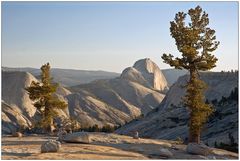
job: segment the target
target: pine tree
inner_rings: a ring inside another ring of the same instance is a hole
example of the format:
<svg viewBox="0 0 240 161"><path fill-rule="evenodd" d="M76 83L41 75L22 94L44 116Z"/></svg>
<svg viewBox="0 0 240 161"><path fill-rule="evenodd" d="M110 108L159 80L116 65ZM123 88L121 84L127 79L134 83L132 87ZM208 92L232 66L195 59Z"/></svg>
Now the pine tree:
<svg viewBox="0 0 240 161"><path fill-rule="evenodd" d="M26 88L27 93L28 92L30 100L34 101L34 105L39 111L41 115L41 119L39 123L40 127L46 130L50 130L51 133L53 129L53 120L57 115L56 109L63 109L67 107L67 104L64 102L59 100L58 98L54 97L54 93L56 92L58 85L57 83L53 83L50 74L50 64L48 63L44 64L41 68L41 82L38 82L32 81L30 86Z"/></svg>
<svg viewBox="0 0 240 161"><path fill-rule="evenodd" d="M170 22L170 29L171 35L175 40L177 48L183 57L179 58L179 57L174 58L174 56L170 54L163 54L162 58L164 62L177 69L185 69L189 71L190 75L189 81L186 86L186 94L183 99L184 105L188 108L190 112L189 129L189 142L194 142L199 143L201 130L208 117L213 111L211 105L205 103L205 99L203 93L207 86L200 78L199 71L206 71L211 69L216 66L217 59L214 55L210 54L217 49L220 42L216 41L215 30L208 27L209 21L208 14L199 6L195 7L197 8L191 9L186 13L182 12L178 12L175 17L175 20ZM186 17L188 13L190 17L190 22L186 24Z"/></svg>

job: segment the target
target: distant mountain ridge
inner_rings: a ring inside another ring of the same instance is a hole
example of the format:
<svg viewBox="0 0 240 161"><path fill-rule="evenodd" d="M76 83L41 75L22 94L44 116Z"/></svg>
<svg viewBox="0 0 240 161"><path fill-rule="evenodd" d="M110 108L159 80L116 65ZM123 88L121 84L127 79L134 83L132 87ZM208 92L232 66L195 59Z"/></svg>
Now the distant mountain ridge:
<svg viewBox="0 0 240 161"><path fill-rule="evenodd" d="M106 71L94 71L86 70L68 69L52 68L51 72L53 77L55 81L66 87L74 86L76 85L89 83L95 80L102 79L109 79L119 77L121 74L119 73L110 72ZM179 77L186 74L188 72L184 70L172 69L162 69L161 71L165 78L169 86L176 82ZM40 73L40 69L33 68L29 67L22 68L2 67L2 71L21 71L28 72L35 76L35 77L39 78ZM133 70L138 70L133 67L129 67L129 69L128 68L125 69L122 74L128 70L130 69ZM135 72L131 73L134 74L134 73Z"/></svg>
<svg viewBox="0 0 240 161"><path fill-rule="evenodd" d="M169 87L173 85L178 79L180 77L188 73L187 71L183 69L183 70L176 69L172 68L173 69L163 69L162 72L166 79L168 83L168 85Z"/></svg>
<svg viewBox="0 0 240 161"><path fill-rule="evenodd" d="M56 82L60 83L61 85L66 87L71 86L88 83L95 80L100 79L109 79L114 78L119 76L121 74L117 73L104 71L95 71L68 69L52 68L51 71L52 76ZM2 71L22 71L31 73L33 75L38 78L40 75L41 70L40 69L32 68L16 68L2 67Z"/></svg>

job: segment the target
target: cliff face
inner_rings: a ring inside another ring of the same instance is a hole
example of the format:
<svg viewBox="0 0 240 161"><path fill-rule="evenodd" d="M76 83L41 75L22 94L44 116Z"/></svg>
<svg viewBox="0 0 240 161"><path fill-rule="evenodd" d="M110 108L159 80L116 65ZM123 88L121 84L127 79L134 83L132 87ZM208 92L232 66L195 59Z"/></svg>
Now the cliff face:
<svg viewBox="0 0 240 161"><path fill-rule="evenodd" d="M206 99L210 101L214 99L220 100L223 96L228 96L234 88L238 86L238 73L226 73L214 72L211 72L207 73L201 73L200 79L201 79L207 84L208 88L205 94ZM186 76L181 76L176 83L171 86L171 88L166 95L166 97L161 104L162 108L167 108L171 106L171 104L174 105L179 105L181 101L181 99L185 94L185 90L183 87L189 79L189 75L184 75Z"/></svg>
<svg viewBox="0 0 240 161"><path fill-rule="evenodd" d="M25 88L30 86L32 81L38 81L32 74L25 72L2 72L2 117L3 125L2 127L3 133L10 133L17 130L20 126L29 127L31 126L36 119L38 119L38 114L37 110L33 105L33 101L30 100L27 92ZM70 91L62 87L59 87L56 92L55 96L64 101L67 101L64 97L69 94L70 94ZM67 108L64 110L57 110L57 111L61 116L65 117L69 117Z"/></svg>
<svg viewBox="0 0 240 161"><path fill-rule="evenodd" d="M233 90L238 86L238 73L216 73L201 73L201 77L208 85L208 89L205 94L206 98L210 102L214 102L214 107L216 111L210 119L203 130L202 137L203 141L211 146L218 145L222 142L222 143L231 144L231 137L233 137L234 142L237 143L238 141L238 104L237 100L230 99L223 103L224 98L228 98ZM179 78L177 82L170 88L164 99L159 106L159 107L150 112L146 117L137 119L124 126L116 131L117 133L124 134L129 134L133 131L138 131L140 135L145 137L165 139L170 139L174 140L179 137L183 139L183 140L187 139L188 133L188 125L187 127L189 117L187 109L181 105L181 97L185 96L185 91L182 87L187 81L189 76L185 75L185 76Z"/></svg>
<svg viewBox="0 0 240 161"><path fill-rule="evenodd" d="M159 67L152 61L148 58L144 59L142 59L137 61L133 66L134 67L127 68L124 70L121 76L121 78L127 79L149 87L155 89L155 90L164 91L168 90L168 84L166 80Z"/></svg>
<svg viewBox="0 0 240 161"><path fill-rule="evenodd" d="M35 114L36 110L36 108L32 105L32 101L30 100L26 91L24 88L29 87L32 81L37 81L37 79L29 73L23 72L2 72L2 100L3 100L8 104L13 107L15 107L17 108L25 114L26 116L31 117Z"/></svg>

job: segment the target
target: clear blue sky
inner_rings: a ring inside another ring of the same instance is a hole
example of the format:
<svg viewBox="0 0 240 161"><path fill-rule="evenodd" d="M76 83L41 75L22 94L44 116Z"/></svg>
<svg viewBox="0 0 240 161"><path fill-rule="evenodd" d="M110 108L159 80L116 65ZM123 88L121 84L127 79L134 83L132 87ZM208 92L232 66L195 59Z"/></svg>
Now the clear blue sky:
<svg viewBox="0 0 240 161"><path fill-rule="evenodd" d="M179 56L174 40L170 35L169 27L170 23L174 18L175 14L179 11L187 12L189 8L199 5L209 14L210 22L210 27L216 30L217 39L220 41L220 45L215 53L219 60L216 67L213 71L236 69L238 68L238 2L2 2L2 66L15 67L39 67L48 61L53 67L74 69L101 70L120 72L126 67L132 66L135 61L139 59L148 57L158 64L161 69L169 68L170 67L162 62L161 56L164 52Z"/></svg>

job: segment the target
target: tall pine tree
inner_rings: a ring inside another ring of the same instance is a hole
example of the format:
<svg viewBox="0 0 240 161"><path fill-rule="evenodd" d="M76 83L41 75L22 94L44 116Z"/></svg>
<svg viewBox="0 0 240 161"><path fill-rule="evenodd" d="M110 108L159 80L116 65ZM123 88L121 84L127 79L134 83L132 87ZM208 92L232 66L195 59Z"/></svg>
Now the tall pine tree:
<svg viewBox="0 0 240 161"><path fill-rule="evenodd" d="M39 124L42 128L46 130L50 130L51 133L53 129L53 120L57 115L56 109L63 109L67 107L67 104L64 102L53 96L56 91L58 86L58 84L52 82L52 79L50 75L50 64L48 63L44 64L41 68L41 82L38 82L32 81L31 86L26 88L27 91L31 100L34 101L34 106L40 111L41 115L41 119L39 123Z"/></svg>
<svg viewBox="0 0 240 161"><path fill-rule="evenodd" d="M197 8L191 9L186 13L182 12L178 12L175 17L174 21L169 22L171 26L170 29L171 35L175 40L177 48L183 57L179 58L179 57L174 58L174 56L170 54L163 54L162 58L164 62L177 69L184 69L188 70L190 74L190 78L187 84L186 89L186 94L183 99L184 105L188 108L190 112L189 129L189 142L194 142L199 143L201 130L208 117L213 111L211 105L205 103L205 99L203 93L206 88L206 84L201 80L198 71L206 71L211 69L215 67L217 59L214 55L210 54L217 49L220 42L216 41L215 30L208 27L209 21L208 14L199 6L195 7ZM190 18L190 22L186 24L186 18L187 14L191 17Z"/></svg>

